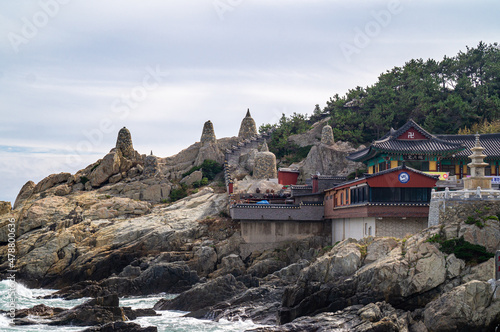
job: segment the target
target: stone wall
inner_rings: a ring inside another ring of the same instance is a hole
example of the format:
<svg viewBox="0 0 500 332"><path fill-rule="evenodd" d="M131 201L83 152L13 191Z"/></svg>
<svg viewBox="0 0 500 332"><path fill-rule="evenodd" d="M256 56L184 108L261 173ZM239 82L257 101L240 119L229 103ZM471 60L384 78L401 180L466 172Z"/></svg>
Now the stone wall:
<svg viewBox="0 0 500 332"><path fill-rule="evenodd" d="M496 215L500 214L500 202L496 201L480 200L470 201L466 202L462 201L454 201L438 202L435 204L438 212L433 212L438 214L439 218L438 224L447 224L458 221L465 221L469 216L478 219L477 211L483 214L484 218L490 215Z"/></svg>
<svg viewBox="0 0 500 332"><path fill-rule="evenodd" d="M482 211L491 215L498 215L500 212L500 191L496 190L483 190L479 191L480 195L478 195L478 191L474 190L458 191L433 192L430 204L428 220L428 227L443 224L447 224L451 222L459 220L464 221L470 216L475 217L475 211Z"/></svg>
<svg viewBox="0 0 500 332"><path fill-rule="evenodd" d="M247 244L252 243L257 244L278 243L283 241L300 240L313 236L320 236L325 238L325 240L331 239L331 222L315 221L304 222L298 221L241 221L241 233L244 240Z"/></svg>
<svg viewBox="0 0 500 332"><path fill-rule="evenodd" d="M384 218L381 220L376 219L376 236L386 236L398 238L403 238L409 235L415 234L419 232L427 227L427 218L409 218L405 219L399 218Z"/></svg>

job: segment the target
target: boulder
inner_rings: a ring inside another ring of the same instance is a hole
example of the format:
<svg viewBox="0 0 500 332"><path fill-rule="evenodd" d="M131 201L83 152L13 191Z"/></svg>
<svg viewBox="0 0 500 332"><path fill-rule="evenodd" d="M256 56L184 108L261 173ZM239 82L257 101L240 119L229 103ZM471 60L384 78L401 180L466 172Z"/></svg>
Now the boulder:
<svg viewBox="0 0 500 332"><path fill-rule="evenodd" d="M322 136L323 127L327 125L330 118L329 116L328 118L324 119L313 124L311 129L304 133L289 136L288 141L301 147L303 147L317 144L321 140Z"/></svg>
<svg viewBox="0 0 500 332"><path fill-rule="evenodd" d="M495 260L496 259L492 258L487 261L472 267L469 272L462 277L464 283L466 283L475 280L483 281L487 281L491 279L495 279Z"/></svg>
<svg viewBox="0 0 500 332"><path fill-rule="evenodd" d="M457 237L459 238L463 236L465 241L467 241L473 244L477 244L481 245L485 247L488 252L495 253L500 247L500 221L490 219L484 222L484 227L480 228L473 224L472 225L466 224L461 224Z"/></svg>
<svg viewBox="0 0 500 332"><path fill-rule="evenodd" d="M355 240L348 239L335 246L331 251L320 257L312 264L303 270L300 275L300 280L306 281L316 281L327 282L335 280L339 277L344 276L348 276L354 274L361 265L361 260L362 256L360 247Z"/></svg>
<svg viewBox="0 0 500 332"><path fill-rule="evenodd" d="M120 166L121 166L119 154L113 151L109 153L105 156L94 170L90 173L89 178L90 182L93 187L99 187L104 183L112 176L120 172Z"/></svg>
<svg viewBox="0 0 500 332"><path fill-rule="evenodd" d="M239 256L235 254L231 254L222 258L221 262L218 266L218 269L210 276L213 278L221 276L228 274L232 274L233 276L237 277L244 274L246 269L245 265Z"/></svg>
<svg viewBox="0 0 500 332"><path fill-rule="evenodd" d="M55 186L56 185L65 182L66 182L73 176L69 173L60 173L58 174L54 174L50 175L42 180L34 187L33 192L34 193L39 193L44 191ZM24 188L25 187L20 191L22 192ZM26 183L25 186L27 185Z"/></svg>
<svg viewBox="0 0 500 332"><path fill-rule="evenodd" d="M192 186L194 182L201 181L203 177L203 173L200 171L196 171L188 175L181 180L180 182L181 184L185 184L188 186Z"/></svg>
<svg viewBox="0 0 500 332"><path fill-rule="evenodd" d="M280 270L287 265L284 261L276 259L276 257L271 257L273 258L269 258L262 260L258 261L254 264L248 268L247 273L259 278L261 278Z"/></svg>
<svg viewBox="0 0 500 332"><path fill-rule="evenodd" d="M307 178L312 174L316 174L318 173L328 175L347 175L355 170L365 168L364 164L351 161L345 158L350 154L357 150L350 143L338 142L332 145L328 145L321 143L316 143L309 152L305 160L295 165L301 172L299 179L305 180Z"/></svg>
<svg viewBox="0 0 500 332"><path fill-rule="evenodd" d="M42 227L63 219L73 210L73 206L69 206L69 198L58 196L49 196L44 198L43 198L36 201L24 211L19 217L17 228L18 230L18 236L35 229Z"/></svg>
<svg viewBox="0 0 500 332"><path fill-rule="evenodd" d="M157 332L158 328L154 326L142 327L138 324L134 323L118 322L111 323L105 324L103 326L93 327L83 330L83 332L113 332L117 331L124 332Z"/></svg>
<svg viewBox="0 0 500 332"><path fill-rule="evenodd" d="M182 293L172 300L161 300L157 303L155 305L153 309L158 310L169 310L196 311L201 309L205 309L222 301L225 301L236 295L243 292L247 289L243 283L237 281L234 276L229 274L201 284L198 284L189 290Z"/></svg>
<svg viewBox="0 0 500 332"><path fill-rule="evenodd" d="M197 272L198 275L202 277L207 276L214 271L217 263L217 255L213 247L203 246L194 251L194 257L189 263L190 267Z"/></svg>
<svg viewBox="0 0 500 332"><path fill-rule="evenodd" d="M399 244L397 240L393 238L388 238L384 237L382 238L375 238L372 243L367 246L367 254L364 261L364 264L369 264L387 256L389 252L393 250Z"/></svg>
<svg viewBox="0 0 500 332"><path fill-rule="evenodd" d="M35 187L35 183L33 181L29 181L25 184L24 184L16 198L13 209L14 208L15 209L19 206L27 199L31 196L33 192Z"/></svg>
<svg viewBox="0 0 500 332"><path fill-rule="evenodd" d="M123 310L119 305L119 297L115 294L104 297L99 297L88 301L71 309L62 312L54 316L49 324L50 325L66 325L81 326L98 325L125 320L125 316Z"/></svg>
<svg viewBox="0 0 500 332"><path fill-rule="evenodd" d="M292 322L279 326L258 328L251 331L269 332L274 331L291 332L314 331L342 331L359 332L378 331L382 332L415 331L410 328L412 320L409 314L402 310L395 309L390 305L384 302L379 302L375 303L371 303L365 306L361 305L355 305L349 306L340 311L320 313L312 316L299 317Z"/></svg>
<svg viewBox="0 0 500 332"><path fill-rule="evenodd" d="M84 218L88 218L92 220L99 219L109 219L116 218L120 216L138 216L150 213L151 209L151 204L147 202L133 200L129 198L115 197L110 197L108 198L105 196L98 202L92 205L86 210L83 213Z"/></svg>
<svg viewBox="0 0 500 332"><path fill-rule="evenodd" d="M196 166L200 166L204 161L208 159L217 161L219 163L223 163L224 161L224 155L218 145L217 142L205 142L199 150L199 152L194 162L195 167Z"/></svg>
<svg viewBox="0 0 500 332"><path fill-rule="evenodd" d="M427 305L424 312L424 322L429 332L440 331L440 332L453 331L471 331L475 330L480 331L494 330L500 323L500 299L493 299L493 291L491 285L487 282L474 280L459 286L451 291L442 295L438 298Z"/></svg>

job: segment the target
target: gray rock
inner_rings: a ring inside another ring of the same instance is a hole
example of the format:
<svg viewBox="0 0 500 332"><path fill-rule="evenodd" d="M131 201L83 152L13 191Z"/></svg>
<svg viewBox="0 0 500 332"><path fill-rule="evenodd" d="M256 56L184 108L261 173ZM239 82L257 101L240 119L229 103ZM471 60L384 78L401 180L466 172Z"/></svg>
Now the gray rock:
<svg viewBox="0 0 500 332"><path fill-rule="evenodd" d="M217 261L217 255L213 247L204 246L197 249L194 253L194 258L189 263L192 269L196 271L200 277L207 276L214 271Z"/></svg>
<svg viewBox="0 0 500 332"><path fill-rule="evenodd" d="M154 309L157 310L169 310L196 311L201 309L205 309L222 301L226 301L236 295L243 292L247 289L243 283L237 281L233 275L226 275L207 282L208 283L198 284L189 290L182 293L177 297L171 300L162 300L155 304Z"/></svg>
<svg viewBox="0 0 500 332"><path fill-rule="evenodd" d="M117 173L119 174L116 174L110 177L108 181L112 184L115 183L119 182L123 177L121 173Z"/></svg>
<svg viewBox="0 0 500 332"><path fill-rule="evenodd" d="M121 165L119 155L115 152L110 152L105 156L99 164L92 172L89 176L90 183L93 187L97 187L101 185L109 179L113 175L119 173Z"/></svg>
<svg viewBox="0 0 500 332"><path fill-rule="evenodd" d="M3 215L11 212L12 209L11 204L10 202L2 201L0 201L0 215Z"/></svg>
<svg viewBox="0 0 500 332"><path fill-rule="evenodd" d="M35 185L33 181L29 181L25 184L24 184L16 198L13 209L14 208L15 209L20 205L28 198L32 195L33 191L34 191Z"/></svg>
<svg viewBox="0 0 500 332"><path fill-rule="evenodd" d="M484 331L489 330L493 331L500 322L500 300L492 298L493 292L491 285L489 283L481 281L471 281L453 289L452 291L441 296L427 305L424 312L424 321L425 325L429 331L466 331L479 330Z"/></svg>
<svg viewBox="0 0 500 332"><path fill-rule="evenodd" d="M210 276L213 278L221 276L228 274L231 274L236 277L244 274L246 269L245 265L239 256L235 254L232 254L222 258L221 262L218 267L218 269Z"/></svg>
<svg viewBox="0 0 500 332"><path fill-rule="evenodd" d="M34 187L33 192L34 193L39 193L44 191L55 186L56 185L65 182L66 182L73 176L69 173L60 173L58 174L54 174L50 175L42 180ZM20 191L22 192L24 188L25 187ZM29 184L25 184L25 186L27 185Z"/></svg>
<svg viewBox="0 0 500 332"><path fill-rule="evenodd" d="M202 171L198 171L200 170L196 171L195 171L189 175L183 178L180 182L182 184L186 184L187 186L191 186L194 182L201 181L203 177L203 175Z"/></svg>
<svg viewBox="0 0 500 332"><path fill-rule="evenodd" d="M286 266L286 264L284 261L278 260L274 257L259 261L254 264L248 268L247 272L253 276L261 278L280 270Z"/></svg>
<svg viewBox="0 0 500 332"><path fill-rule="evenodd" d="M367 255L365 258L364 263L367 264L374 262L379 259L387 256L389 252L393 250L398 245L398 241L393 238L375 238L373 242L367 246Z"/></svg>

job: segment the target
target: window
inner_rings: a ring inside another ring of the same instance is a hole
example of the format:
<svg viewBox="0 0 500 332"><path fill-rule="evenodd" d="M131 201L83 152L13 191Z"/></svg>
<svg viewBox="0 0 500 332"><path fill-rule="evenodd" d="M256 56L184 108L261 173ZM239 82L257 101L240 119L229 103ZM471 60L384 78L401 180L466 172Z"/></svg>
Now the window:
<svg viewBox="0 0 500 332"><path fill-rule="evenodd" d="M430 202L430 198L431 188L372 188L372 201L375 202Z"/></svg>
<svg viewBox="0 0 500 332"><path fill-rule="evenodd" d="M444 172L449 172L450 177L455 175L455 169L456 169L455 165L441 165L441 171Z"/></svg>
<svg viewBox="0 0 500 332"><path fill-rule="evenodd" d="M406 166L408 167L422 171L429 171L429 162L427 161L406 161Z"/></svg>

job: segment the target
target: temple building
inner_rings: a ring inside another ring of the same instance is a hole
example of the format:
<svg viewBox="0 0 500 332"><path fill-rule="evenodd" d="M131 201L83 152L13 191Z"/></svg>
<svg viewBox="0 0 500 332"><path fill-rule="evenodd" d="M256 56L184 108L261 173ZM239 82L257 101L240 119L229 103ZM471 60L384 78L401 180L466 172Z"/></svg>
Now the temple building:
<svg viewBox="0 0 500 332"><path fill-rule="evenodd" d="M368 236L390 236L402 238L409 234L413 234L427 227L431 191L439 178L410 168L403 165L358 179L338 185L330 189L325 190L324 203L324 220L332 222L332 242L340 241L350 237L358 239Z"/></svg>
<svg viewBox="0 0 500 332"><path fill-rule="evenodd" d="M446 176L456 176L458 180L470 175L469 162L469 157L476 142L475 135L434 135L429 133L412 120L410 120L398 130L393 129L379 140L374 141L369 147L348 155L347 159L358 162L362 162L367 166L369 175L382 171L400 166L405 162L407 166L424 172L447 172ZM489 165L485 169L485 176L500 175L499 165L500 161L500 134L479 134L480 145L484 147L485 161Z"/></svg>

